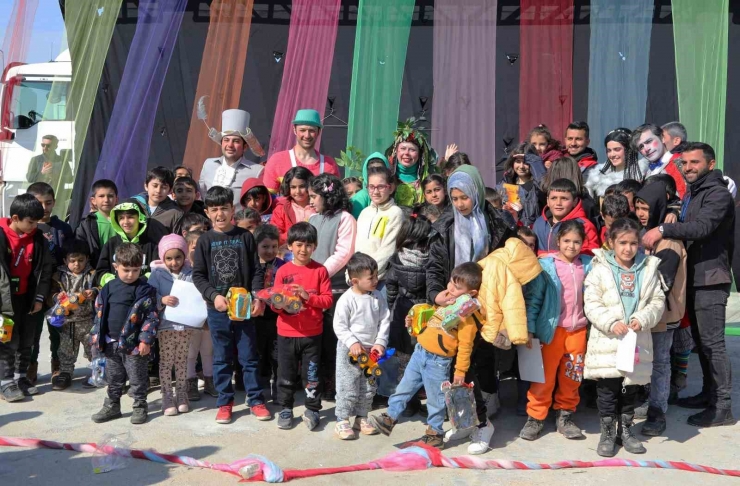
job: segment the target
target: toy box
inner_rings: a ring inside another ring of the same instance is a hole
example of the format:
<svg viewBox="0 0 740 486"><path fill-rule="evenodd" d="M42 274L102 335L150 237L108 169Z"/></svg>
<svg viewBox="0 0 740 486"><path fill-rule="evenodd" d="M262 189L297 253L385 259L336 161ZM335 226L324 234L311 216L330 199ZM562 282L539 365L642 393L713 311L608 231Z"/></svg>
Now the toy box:
<svg viewBox="0 0 740 486"><path fill-rule="evenodd" d="M262 290L256 293L256 297L265 302L276 310L281 310L289 314L296 314L303 310L303 302L298 293L299 286L290 284L279 287L273 287Z"/></svg>
<svg viewBox="0 0 740 486"><path fill-rule="evenodd" d="M251 293L244 288L238 287L231 287L227 294L228 307L227 312L231 321L243 321L251 318L251 306L252 300Z"/></svg>
<svg viewBox="0 0 740 486"><path fill-rule="evenodd" d="M480 309L480 305L477 300L467 294L463 294L456 299L455 303L444 307L438 307L429 321L427 325L434 327L439 327L448 332L453 329L457 328L461 320L470 316L476 311Z"/></svg>

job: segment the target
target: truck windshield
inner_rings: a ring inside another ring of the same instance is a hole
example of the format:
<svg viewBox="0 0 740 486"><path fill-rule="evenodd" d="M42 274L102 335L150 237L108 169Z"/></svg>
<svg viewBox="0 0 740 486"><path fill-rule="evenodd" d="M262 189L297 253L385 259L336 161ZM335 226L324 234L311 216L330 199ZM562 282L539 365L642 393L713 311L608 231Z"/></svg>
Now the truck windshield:
<svg viewBox="0 0 740 486"><path fill-rule="evenodd" d="M41 121L52 121L67 120L67 94L69 83L61 82L23 81L14 88L11 104L12 122L12 128L21 129L28 128Z"/></svg>

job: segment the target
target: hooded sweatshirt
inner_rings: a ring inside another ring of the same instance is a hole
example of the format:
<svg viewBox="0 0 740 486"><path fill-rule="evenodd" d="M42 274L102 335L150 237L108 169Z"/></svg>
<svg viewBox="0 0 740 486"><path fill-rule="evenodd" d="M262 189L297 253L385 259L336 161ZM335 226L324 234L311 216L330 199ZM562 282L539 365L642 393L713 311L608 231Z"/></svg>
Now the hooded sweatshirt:
<svg viewBox="0 0 740 486"><path fill-rule="evenodd" d="M33 268L34 235L37 231L35 228L31 233L19 235L15 230L10 228L10 218L2 218L0 221L0 227L5 234L8 245L8 252L10 256L9 266L11 279L18 279L18 286L11 285L13 295L22 295L27 292Z"/></svg>
<svg viewBox="0 0 740 486"><path fill-rule="evenodd" d="M111 210L111 225L116 234L103 246L96 270L96 286L102 286L114 277L114 270L113 266L115 251L122 242L134 243L141 249L144 256L142 268L142 276L150 271L150 263L159 258L158 249L159 240L168 233L167 229L158 221L148 218L146 212L138 201L133 198L120 203ZM118 223L117 213L126 210L135 210L139 215L139 227L137 233L129 238Z"/></svg>
<svg viewBox="0 0 740 486"><path fill-rule="evenodd" d="M269 191L260 178L248 178L244 183L241 190L240 201L243 209L247 207L245 198L247 193L252 189L258 187L262 187L267 198L266 204L259 211L260 214L264 223L269 223L271 214L273 209L273 202L272 197Z"/></svg>
<svg viewBox="0 0 740 486"><path fill-rule="evenodd" d="M374 152L364 160L362 171L362 180L363 188L352 196L350 200L352 207L352 215L357 219L359 219L361 211L370 205L370 198L367 188L368 180L367 167L369 162L374 159L379 159L383 161L386 167L390 169L390 165L387 158L381 152Z"/></svg>
<svg viewBox="0 0 740 486"><path fill-rule="evenodd" d="M552 219L552 214L548 206L544 208L541 215L534 223L533 230L537 237L538 243L538 255L541 256L557 252L558 248L556 238L560 225L563 221L574 220L579 220L584 226L586 234L586 238L583 244L581 252L585 254L592 254L592 250L599 248L600 245L598 233L594 225L587 217L582 204L582 200L579 199L578 202L571 212L558 222L553 224Z"/></svg>

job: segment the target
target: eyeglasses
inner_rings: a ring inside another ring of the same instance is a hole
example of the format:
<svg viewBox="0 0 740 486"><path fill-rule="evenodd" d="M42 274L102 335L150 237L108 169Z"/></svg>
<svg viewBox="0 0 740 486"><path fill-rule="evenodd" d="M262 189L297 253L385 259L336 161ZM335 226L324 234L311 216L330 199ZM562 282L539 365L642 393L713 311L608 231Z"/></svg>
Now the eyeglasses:
<svg viewBox="0 0 740 486"><path fill-rule="evenodd" d="M368 185L367 189L369 190L367 191L371 193L376 192L382 192L386 190L391 186L386 184L376 185Z"/></svg>
<svg viewBox="0 0 740 486"><path fill-rule="evenodd" d="M46 143L48 144L42 143L40 144L42 148L47 148L52 146L52 144Z"/></svg>

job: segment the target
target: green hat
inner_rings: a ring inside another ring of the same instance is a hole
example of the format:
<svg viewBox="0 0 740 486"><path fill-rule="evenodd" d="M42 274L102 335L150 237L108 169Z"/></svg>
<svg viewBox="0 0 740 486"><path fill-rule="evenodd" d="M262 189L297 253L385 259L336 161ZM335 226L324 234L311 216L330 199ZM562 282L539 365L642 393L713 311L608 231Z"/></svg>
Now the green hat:
<svg viewBox="0 0 740 486"><path fill-rule="evenodd" d="M310 109L299 109L296 114L295 118L292 123L294 125L304 125L322 128L321 119L319 114L316 110Z"/></svg>

